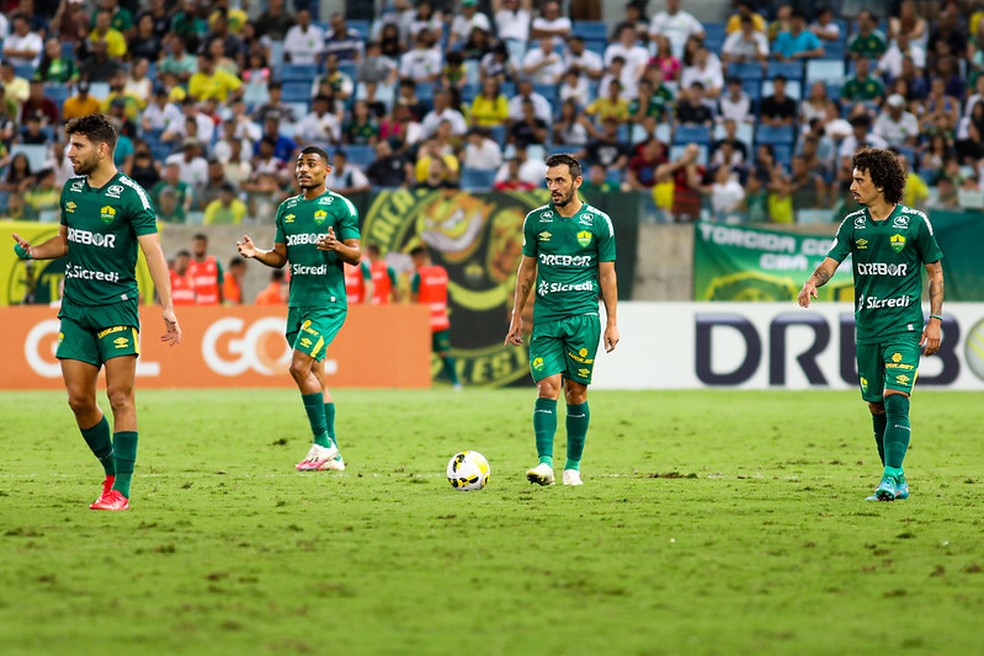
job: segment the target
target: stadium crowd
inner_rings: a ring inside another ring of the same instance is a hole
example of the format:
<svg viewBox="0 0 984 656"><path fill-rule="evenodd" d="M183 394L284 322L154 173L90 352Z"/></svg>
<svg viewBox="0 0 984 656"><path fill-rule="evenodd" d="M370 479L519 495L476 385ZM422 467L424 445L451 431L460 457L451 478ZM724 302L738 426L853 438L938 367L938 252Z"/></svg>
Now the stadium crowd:
<svg viewBox="0 0 984 656"><path fill-rule="evenodd" d="M984 2L889 0L891 19L865 10L849 18L820 3L737 0L720 22L700 22L687 11L685 0L660 0L650 17L645 2L629 1L619 22L570 21L556 0L394 0L376 21L348 21L339 13L318 21L317 4L271 0L248 11L234 0L6 0L0 20L0 217L57 221L60 187L72 174L59 127L64 120L100 110L115 116L122 128L116 164L151 193L160 221L217 224L271 221L278 202L295 192L291 166L296 152L307 143L327 146L335 161L327 187L344 195L384 188L524 190L542 186L545 155L571 151L586 164L585 190L644 192L654 217L665 220L829 221L849 196L851 154L859 145L893 146L909 165L906 205L925 208L980 208L984 203L984 75Z"/></svg>

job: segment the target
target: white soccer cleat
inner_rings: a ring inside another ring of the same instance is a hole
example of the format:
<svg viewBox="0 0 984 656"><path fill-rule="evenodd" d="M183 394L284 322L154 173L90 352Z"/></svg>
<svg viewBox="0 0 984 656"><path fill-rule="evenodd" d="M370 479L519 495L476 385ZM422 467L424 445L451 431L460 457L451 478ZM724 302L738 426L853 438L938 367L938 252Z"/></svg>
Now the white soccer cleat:
<svg viewBox="0 0 984 656"><path fill-rule="evenodd" d="M341 455L339 455L334 458L325 462L323 466L319 468L322 470L343 471L345 470L345 464L343 459Z"/></svg>
<svg viewBox="0 0 984 656"><path fill-rule="evenodd" d="M294 467L299 471L314 471L327 469L326 464L340 455L337 446L323 447L313 443L306 457Z"/></svg>
<svg viewBox="0 0 984 656"><path fill-rule="evenodd" d="M569 469L564 469L562 475L563 485L579 486L583 484L579 470Z"/></svg>
<svg viewBox="0 0 984 656"><path fill-rule="evenodd" d="M545 463L540 463L535 467L527 471L526 477L529 482L538 484L544 486L553 485L555 482L555 476L552 468Z"/></svg>

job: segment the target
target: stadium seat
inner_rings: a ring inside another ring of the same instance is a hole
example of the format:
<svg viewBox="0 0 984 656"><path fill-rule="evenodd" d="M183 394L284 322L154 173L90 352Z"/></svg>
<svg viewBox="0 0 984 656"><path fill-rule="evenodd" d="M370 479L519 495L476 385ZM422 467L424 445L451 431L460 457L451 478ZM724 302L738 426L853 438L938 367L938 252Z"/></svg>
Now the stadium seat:
<svg viewBox="0 0 984 656"><path fill-rule="evenodd" d="M303 81L310 85L319 73L315 64L302 64L284 63L281 68L280 80L284 82L293 81Z"/></svg>
<svg viewBox="0 0 984 656"><path fill-rule="evenodd" d="M461 188L467 191L489 191L495 182L496 172L495 168L488 170L469 168L461 168L459 180Z"/></svg>
<svg viewBox="0 0 984 656"><path fill-rule="evenodd" d="M727 66L727 75L738 78L742 80L761 80L764 76L764 70L760 63L752 62L733 62Z"/></svg>
<svg viewBox="0 0 984 656"><path fill-rule="evenodd" d="M54 102L61 112L61 110L65 101L71 94L67 85L59 83L51 84L49 83L44 86L45 92L45 96Z"/></svg>
<svg viewBox="0 0 984 656"><path fill-rule="evenodd" d="M497 143L504 144L506 140L507 131L505 125L497 125L489 128L490 138Z"/></svg>
<svg viewBox="0 0 984 656"><path fill-rule="evenodd" d="M510 99L516 95L517 91L515 83L510 81L505 81L500 86L500 93L504 95L508 99Z"/></svg>
<svg viewBox="0 0 984 656"><path fill-rule="evenodd" d="M772 145L775 156L776 162L782 165L787 173L791 168L791 164L793 153L793 144L787 144L777 143Z"/></svg>
<svg viewBox="0 0 984 656"><path fill-rule="evenodd" d="M678 160L683 156L686 146L683 144L676 144L670 147L670 161L674 161ZM709 147L706 145L699 145L698 148L699 152L697 162L699 165L706 166L709 160Z"/></svg>
<svg viewBox="0 0 984 656"><path fill-rule="evenodd" d="M720 53L726 36L726 24L723 22L705 22L703 26L705 34L704 45L710 51L716 53Z"/></svg>
<svg viewBox="0 0 984 656"><path fill-rule="evenodd" d="M695 143L699 145L709 145L711 142L711 132L708 127L701 125L678 125L674 131L673 140L673 145Z"/></svg>
<svg viewBox="0 0 984 656"><path fill-rule="evenodd" d="M365 171L368 166L375 160L375 149L369 145L363 145L349 144L344 147L347 158L349 162Z"/></svg>
<svg viewBox="0 0 984 656"><path fill-rule="evenodd" d="M19 153L23 153L27 158L32 172L36 172L44 169L47 159L47 146L43 144L13 144L10 149L11 157Z"/></svg>
<svg viewBox="0 0 984 656"><path fill-rule="evenodd" d="M802 82L797 80L793 80L789 79L786 84L786 95L791 98L798 101L802 99ZM766 97L773 94L773 83L771 79L767 79L762 82L761 96Z"/></svg>
<svg viewBox="0 0 984 656"><path fill-rule="evenodd" d="M762 96L762 83L760 79L750 79L741 81L743 90L749 97L753 104L758 102Z"/></svg>
<svg viewBox="0 0 984 656"><path fill-rule="evenodd" d="M750 149L754 140L754 128L752 123L739 123L736 127L736 138L744 143ZM716 140L724 139L726 136L726 130L723 123L720 123L715 126L713 137Z"/></svg>
<svg viewBox="0 0 984 656"><path fill-rule="evenodd" d="M173 154L173 145L169 142L161 142L150 142L148 143L152 156L155 161L163 162L167 157Z"/></svg>
<svg viewBox="0 0 984 656"><path fill-rule="evenodd" d="M340 72L346 75L354 82L357 76L357 64L350 62L341 62L338 67Z"/></svg>
<svg viewBox="0 0 984 656"><path fill-rule="evenodd" d="M802 82L804 75L802 62L798 61L783 62L777 61L769 61L767 68L766 77L770 79L782 74L790 82L795 80Z"/></svg>
<svg viewBox="0 0 984 656"><path fill-rule="evenodd" d="M425 103L429 106L433 104L434 92L434 84L427 82L418 82L416 85L416 94L419 100Z"/></svg>
<svg viewBox="0 0 984 656"><path fill-rule="evenodd" d="M34 76L36 68L33 64L17 64L13 66L15 76L23 78L27 80L32 80Z"/></svg>
<svg viewBox="0 0 984 656"><path fill-rule="evenodd" d="M551 144L547 146L547 156L558 154L575 153L582 147L568 144Z"/></svg>
<svg viewBox="0 0 984 656"><path fill-rule="evenodd" d="M469 83L460 88L460 95L462 104L469 107L479 93L480 90L477 84Z"/></svg>
<svg viewBox="0 0 984 656"><path fill-rule="evenodd" d="M795 127L791 126L778 127L763 125L759 125L756 132L756 144L770 144L774 145L778 144L791 145L795 142Z"/></svg>
<svg viewBox="0 0 984 656"><path fill-rule="evenodd" d="M582 37L587 41L590 39L601 39L607 41L608 33L608 24L603 21L573 21L572 26L572 33Z"/></svg>
<svg viewBox="0 0 984 656"><path fill-rule="evenodd" d="M824 54L824 58L842 60L846 57L846 41L842 39L837 41L831 41L823 42Z"/></svg>
<svg viewBox="0 0 984 656"><path fill-rule="evenodd" d="M89 95L97 100L101 101L108 97L110 90L108 82L90 82Z"/></svg>
<svg viewBox="0 0 984 656"><path fill-rule="evenodd" d="M283 83L282 92L282 101L288 103L303 102L308 103L312 97L311 90L311 81L289 81Z"/></svg>
<svg viewBox="0 0 984 656"><path fill-rule="evenodd" d="M560 105L557 101L557 89L555 85L549 84L534 84L534 93L537 93L541 95L550 103L554 110L555 115Z"/></svg>
<svg viewBox="0 0 984 656"><path fill-rule="evenodd" d="M843 83L845 72L844 62L839 60L824 58L809 60L806 64L805 79L807 86L817 81Z"/></svg>
<svg viewBox="0 0 984 656"><path fill-rule="evenodd" d="M364 41L368 41L370 34L370 21L362 19L350 19L346 21L349 28L357 30Z"/></svg>
<svg viewBox="0 0 984 656"><path fill-rule="evenodd" d="M585 39L585 49L595 53L603 57L608 44L607 39L595 38L590 39Z"/></svg>

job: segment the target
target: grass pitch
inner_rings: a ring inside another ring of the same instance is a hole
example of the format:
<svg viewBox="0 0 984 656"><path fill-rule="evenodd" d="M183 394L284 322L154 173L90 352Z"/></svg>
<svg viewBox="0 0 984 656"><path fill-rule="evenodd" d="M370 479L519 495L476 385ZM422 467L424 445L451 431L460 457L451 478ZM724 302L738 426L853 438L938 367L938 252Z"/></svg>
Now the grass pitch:
<svg viewBox="0 0 984 656"><path fill-rule="evenodd" d="M591 392L592 419L580 488L529 486L523 472L535 463L531 424L533 391L336 392L340 444L350 468L343 473L300 474L292 470L309 445L301 399L292 391L138 392L141 442L130 513L96 513L86 508L98 492L101 472L75 428L62 393L0 393L0 650L6 654L681 654L981 653L979 619L984 606L984 555L981 514L984 407L976 394L918 392L913 403L914 442L906 464L913 495L903 503L865 503L880 475L865 407L854 392ZM456 493L443 478L447 458L464 447L482 451L493 466L491 485L482 492ZM564 446L562 418L557 447L558 481Z"/></svg>

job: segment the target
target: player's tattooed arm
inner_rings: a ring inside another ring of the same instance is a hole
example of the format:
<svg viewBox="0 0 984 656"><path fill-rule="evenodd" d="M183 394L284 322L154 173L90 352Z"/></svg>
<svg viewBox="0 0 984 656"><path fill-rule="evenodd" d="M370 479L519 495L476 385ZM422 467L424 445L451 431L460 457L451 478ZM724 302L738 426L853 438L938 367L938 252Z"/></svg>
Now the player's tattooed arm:
<svg viewBox="0 0 984 656"><path fill-rule="evenodd" d="M926 324L919 343L924 347L924 354L928 356L938 352L941 342L942 336L941 332L944 289L944 283L942 267L940 261L925 264L929 279L930 319Z"/></svg>
<svg viewBox="0 0 984 656"><path fill-rule="evenodd" d="M798 295L798 302L801 307L809 307L811 298L818 298L818 294L817 289L825 284L831 279L839 264L837 261L827 256L817 267L811 276L804 284Z"/></svg>

